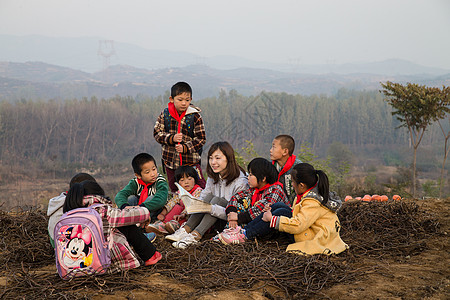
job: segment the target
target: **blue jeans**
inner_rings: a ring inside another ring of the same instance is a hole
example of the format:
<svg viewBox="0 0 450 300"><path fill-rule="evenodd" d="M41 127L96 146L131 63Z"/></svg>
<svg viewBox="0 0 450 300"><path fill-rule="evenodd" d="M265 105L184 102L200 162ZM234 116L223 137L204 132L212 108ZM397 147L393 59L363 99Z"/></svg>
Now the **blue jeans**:
<svg viewBox="0 0 450 300"><path fill-rule="evenodd" d="M266 222L262 220L263 213L256 218L250 222L245 226L246 231L246 235L248 239L252 239L258 237L262 237L271 233L276 230L274 228L270 228L270 222ZM271 205L271 212L273 216L281 216L292 217L292 213L291 208L287 205L281 202L278 202Z"/></svg>

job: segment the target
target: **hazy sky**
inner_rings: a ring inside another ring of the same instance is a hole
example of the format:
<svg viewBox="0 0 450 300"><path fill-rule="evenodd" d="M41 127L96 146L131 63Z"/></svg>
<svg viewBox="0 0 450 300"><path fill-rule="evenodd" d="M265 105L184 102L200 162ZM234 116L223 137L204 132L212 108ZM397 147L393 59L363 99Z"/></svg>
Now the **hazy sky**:
<svg viewBox="0 0 450 300"><path fill-rule="evenodd" d="M233 55L260 61L283 63L294 61L301 64L316 64L378 61L393 58L404 59L427 66L450 68L450 0L296 0L259 1L173 0L0 0L0 34L19 35L37 34L54 37L79 37L90 36L135 44L150 49L182 50L204 57L219 55Z"/></svg>

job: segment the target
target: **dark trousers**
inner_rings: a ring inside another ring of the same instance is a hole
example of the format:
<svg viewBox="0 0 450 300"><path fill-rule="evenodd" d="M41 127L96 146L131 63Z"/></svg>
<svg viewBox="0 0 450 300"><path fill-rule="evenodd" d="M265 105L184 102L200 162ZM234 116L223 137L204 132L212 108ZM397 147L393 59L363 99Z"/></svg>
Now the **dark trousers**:
<svg viewBox="0 0 450 300"><path fill-rule="evenodd" d="M274 228L270 228L270 222L266 222L262 220L263 213L250 222L245 226L246 231L246 235L248 239L252 239L258 237L263 237L268 235L276 231ZM287 205L281 202L278 202L271 205L271 212L273 216L285 216L291 218L292 214L291 208Z"/></svg>
<svg viewBox="0 0 450 300"><path fill-rule="evenodd" d="M147 237L146 237L141 229L135 225L128 225L130 226L116 227L126 238L128 242L134 249L137 254L144 262L151 258L154 254L156 250L155 246L151 243Z"/></svg>
<svg viewBox="0 0 450 300"><path fill-rule="evenodd" d="M175 169L167 168L169 167L165 166L164 167L166 171L168 183L170 188L173 193L175 193L178 189L175 184L175 176L174 178ZM203 189L204 189L206 184L206 182L203 176L200 164L197 164L192 166L197 172L199 179L200 180L196 183Z"/></svg>

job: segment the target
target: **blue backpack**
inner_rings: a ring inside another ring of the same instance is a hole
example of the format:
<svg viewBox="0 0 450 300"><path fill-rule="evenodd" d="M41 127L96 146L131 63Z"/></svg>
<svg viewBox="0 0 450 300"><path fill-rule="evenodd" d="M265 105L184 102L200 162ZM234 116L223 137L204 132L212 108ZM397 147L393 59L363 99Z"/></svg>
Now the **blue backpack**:
<svg viewBox="0 0 450 300"><path fill-rule="evenodd" d="M93 274L101 274L105 273L111 263L109 246L103 234L103 224L100 215L94 208L100 204L88 207L75 209L65 213L63 215L57 223L54 230L55 252L57 271L62 279L69 279L75 277Z"/></svg>

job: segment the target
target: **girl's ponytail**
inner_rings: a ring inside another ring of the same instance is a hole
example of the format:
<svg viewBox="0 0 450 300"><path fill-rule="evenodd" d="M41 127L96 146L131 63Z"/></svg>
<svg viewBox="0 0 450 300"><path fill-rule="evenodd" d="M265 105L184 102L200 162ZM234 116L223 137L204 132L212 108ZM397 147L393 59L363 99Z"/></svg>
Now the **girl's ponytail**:
<svg viewBox="0 0 450 300"><path fill-rule="evenodd" d="M329 181L327 175L321 170L315 170L313 166L307 163L302 163L295 165L291 174L293 176L293 180L297 183L301 183L305 184L308 188L312 187L318 182L317 186L319 194L323 197L322 204L324 205L328 202L329 196Z"/></svg>
<svg viewBox="0 0 450 300"><path fill-rule="evenodd" d="M321 170L316 170L316 173L318 177L318 189L319 193L323 198L322 204L325 205L327 202L329 198L329 183L328 176Z"/></svg>

